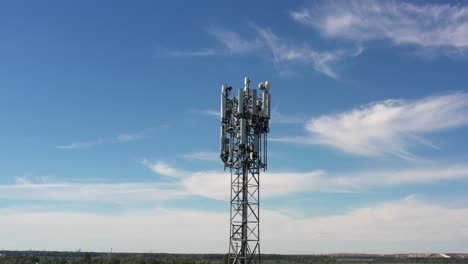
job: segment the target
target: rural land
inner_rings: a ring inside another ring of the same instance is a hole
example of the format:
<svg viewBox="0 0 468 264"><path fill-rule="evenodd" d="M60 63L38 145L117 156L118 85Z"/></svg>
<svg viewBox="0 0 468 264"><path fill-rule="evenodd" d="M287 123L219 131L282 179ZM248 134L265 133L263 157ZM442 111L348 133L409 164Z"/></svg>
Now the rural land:
<svg viewBox="0 0 468 264"><path fill-rule="evenodd" d="M178 254L156 253L122 253L88 252L30 251L0 251L0 264L110 264L227 264L227 256L222 254ZM332 263L343 263L366 264L370 263L391 264L395 264L399 263L406 264L435 264L468 263L468 254L458 253L392 254L346 254L309 255L289 255L261 254L263 264L309 264Z"/></svg>

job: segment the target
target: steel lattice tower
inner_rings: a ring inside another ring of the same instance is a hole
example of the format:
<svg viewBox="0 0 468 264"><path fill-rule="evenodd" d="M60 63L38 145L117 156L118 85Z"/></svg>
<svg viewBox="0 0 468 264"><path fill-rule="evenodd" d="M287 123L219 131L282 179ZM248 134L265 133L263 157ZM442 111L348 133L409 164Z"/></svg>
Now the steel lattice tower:
<svg viewBox="0 0 468 264"><path fill-rule="evenodd" d="M268 81L259 85L259 89L263 91L261 97L257 98L257 89L249 88L250 80L246 77L244 83L244 88L238 90L238 97L230 96L232 86L222 85L221 106L221 158L224 163L224 168L230 168L231 178L229 257L229 264L253 264L260 263L260 205L260 169L267 170L267 134L269 130L270 108L270 86Z"/></svg>

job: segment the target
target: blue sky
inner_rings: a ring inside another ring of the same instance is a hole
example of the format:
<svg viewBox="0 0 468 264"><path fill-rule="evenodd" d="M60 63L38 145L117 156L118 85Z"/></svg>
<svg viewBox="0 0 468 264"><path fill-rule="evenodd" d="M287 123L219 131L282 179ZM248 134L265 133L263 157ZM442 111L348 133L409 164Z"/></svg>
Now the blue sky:
<svg viewBox="0 0 468 264"><path fill-rule="evenodd" d="M229 176L218 157L220 88L225 82L239 89L247 74L254 84L267 80L271 81L273 114L269 138L269 170L262 176L262 253L281 253L378 252L382 253L466 251L468 244L468 194L467 130L468 120L468 2L334 1L293 2L267 1L248 2L122 1L14 1L0 4L0 230L0 249L73 250L155 252L201 252L224 253L228 245Z"/></svg>

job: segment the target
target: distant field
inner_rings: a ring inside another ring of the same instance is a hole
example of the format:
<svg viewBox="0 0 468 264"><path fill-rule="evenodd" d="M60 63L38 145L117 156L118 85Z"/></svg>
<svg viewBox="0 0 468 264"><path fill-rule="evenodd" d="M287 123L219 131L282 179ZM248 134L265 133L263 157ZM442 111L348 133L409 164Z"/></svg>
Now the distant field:
<svg viewBox="0 0 468 264"><path fill-rule="evenodd" d="M152 253L115 253L111 254L107 253L89 252L59 252L37 251L0 251L0 264L72 264L225 264L226 260L225 255L219 254L174 254ZM365 255L335 255L331 256L305 255L269 255L262 255L262 263L267 264L305 264L338 263L369 264L370 263L393 264L401 263L404 264L449 264L453 263L462 264L468 264L468 258L462 258L466 255L455 255L459 259L449 258L436 258L432 257L418 258L412 258L402 255L387 255L383 256Z"/></svg>

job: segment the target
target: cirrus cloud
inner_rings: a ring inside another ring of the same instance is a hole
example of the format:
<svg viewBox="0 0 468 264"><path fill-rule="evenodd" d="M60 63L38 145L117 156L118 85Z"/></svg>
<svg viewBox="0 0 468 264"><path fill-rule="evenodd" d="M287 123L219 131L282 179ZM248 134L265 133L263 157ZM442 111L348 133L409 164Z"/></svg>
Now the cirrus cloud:
<svg viewBox="0 0 468 264"><path fill-rule="evenodd" d="M327 145L348 153L364 156L379 156L387 154L395 155L405 159L416 159L407 149L408 145L415 142L422 143L427 146L436 147L429 141L423 138L422 134L460 127L468 125L468 94L461 92L456 92L443 95L431 96L415 100L392 99L376 102L351 110L335 114L328 114L310 119L304 126L309 136L301 137L292 137L274 138L273 141L284 141L307 144L320 144Z"/></svg>
<svg viewBox="0 0 468 264"><path fill-rule="evenodd" d="M283 63L296 63L310 65L316 71L334 79L338 79L339 75L335 69L336 63L345 59L358 56L362 53L363 49L359 47L351 49L319 50L312 47L305 42L299 45L295 44L291 41L286 41L275 34L268 28L263 28L252 24L251 29L256 33L254 37L249 38L234 31L217 27L211 27L208 31L218 42L222 44L222 48L216 51L212 49L207 50L193 51L173 51L165 54L170 56L179 57L209 56L218 55L236 55L249 54L260 55L265 50L269 53L268 58L278 68L283 68Z"/></svg>
<svg viewBox="0 0 468 264"><path fill-rule="evenodd" d="M425 4L418 4L401 1L382 1L368 0L366 1L325 1L318 3L311 8L305 8L291 12L291 17L298 22L317 29L328 37L349 39L357 42L376 40L389 40L398 45L416 45L422 47L450 47L458 49L465 49L468 45L468 6L454 3L446 4L439 3Z"/></svg>

